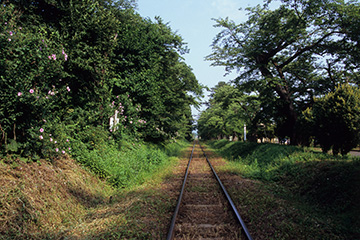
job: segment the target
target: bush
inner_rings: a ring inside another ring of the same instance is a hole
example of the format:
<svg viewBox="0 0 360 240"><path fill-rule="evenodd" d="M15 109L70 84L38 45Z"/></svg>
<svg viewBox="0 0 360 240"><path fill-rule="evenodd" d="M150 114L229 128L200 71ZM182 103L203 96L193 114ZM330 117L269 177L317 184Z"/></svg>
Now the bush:
<svg viewBox="0 0 360 240"><path fill-rule="evenodd" d="M197 96L201 95L201 88L191 70L182 60L178 52L187 51L181 38L159 19L156 23L143 18L133 10L125 11L121 7L124 3L115 4L111 1L74 1L42 1L38 5L31 2L3 1L0 7L0 103L0 154L15 153L37 158L57 155L60 149L54 142L58 144L71 136L73 140L83 141L88 149L96 149L96 145L106 144L108 137L117 142L122 141L126 135L130 135L135 139L158 143L179 137L189 137L192 122L190 105L196 104L196 98L191 96L190 92ZM163 67L163 63L158 61L159 57L166 59L167 67ZM61 152L68 152L66 145L61 147ZM59 131L54 126L59 127L66 132Z"/></svg>
<svg viewBox="0 0 360 240"><path fill-rule="evenodd" d="M337 87L335 91L330 93L323 97L316 100L313 109L314 124L315 130L315 135L319 142L323 151L326 152L332 148L333 154L336 155L340 152L343 155L347 154L352 148L356 147L359 142L360 136L359 134L360 130L360 91L357 87L353 87L348 84L344 84Z"/></svg>
<svg viewBox="0 0 360 240"><path fill-rule="evenodd" d="M1 45L0 60L0 85L1 93L0 100L2 104L0 106L0 128L3 136L0 140L0 145L7 145L12 138L11 151L16 149L12 147L16 141L18 147L17 152L21 151L26 154L30 151L40 152L41 145L38 141L41 134L40 129L44 129L44 125L46 121L50 121L61 115L61 107L67 104L70 89L66 83L62 79L66 76L63 70L63 66L67 59L66 50L62 45L59 35L54 29L43 27L39 27L36 32L24 26L18 25L19 13L12 4L1 4L0 9L0 41ZM10 150L7 146L4 151Z"/></svg>
<svg viewBox="0 0 360 240"><path fill-rule="evenodd" d="M170 142L162 144L162 149L166 154L166 155L170 157L173 156L179 156L181 152L185 147L189 145L189 142L188 142L184 140L180 140L175 142Z"/></svg>

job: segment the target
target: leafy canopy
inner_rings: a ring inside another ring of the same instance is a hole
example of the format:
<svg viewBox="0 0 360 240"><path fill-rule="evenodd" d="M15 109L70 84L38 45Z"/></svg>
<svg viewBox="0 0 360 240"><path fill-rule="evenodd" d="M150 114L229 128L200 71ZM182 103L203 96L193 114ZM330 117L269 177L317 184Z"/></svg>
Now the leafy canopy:
<svg viewBox="0 0 360 240"><path fill-rule="evenodd" d="M233 81L244 89L254 89L262 95L264 113L271 113L270 117L277 123L277 134L281 137L290 136L294 145L302 143L298 126L298 117L301 112L313 103L313 98L334 90L337 84L349 81L358 84L358 71L359 67L358 56L358 32L351 23L360 21L359 5L356 1L326 0L284 0L282 5L278 9L270 10L267 4L248 9L248 20L238 24L228 18L215 20L216 26L222 29L216 36L212 44L213 52L207 58L215 66L224 66L227 72L238 71L240 75ZM274 103L269 106L268 102Z"/></svg>

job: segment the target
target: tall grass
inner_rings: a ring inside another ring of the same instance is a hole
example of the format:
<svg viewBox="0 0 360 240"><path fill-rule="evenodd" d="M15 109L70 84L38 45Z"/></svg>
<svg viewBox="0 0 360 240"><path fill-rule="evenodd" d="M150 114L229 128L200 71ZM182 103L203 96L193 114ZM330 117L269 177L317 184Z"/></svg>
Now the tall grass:
<svg viewBox="0 0 360 240"><path fill-rule="evenodd" d="M123 144L120 149L118 145L106 144L99 146L95 149L91 150L84 148L77 148L82 150L75 153L74 154L77 160L99 176L106 179L115 187L126 187L141 184L153 173L159 168L169 163L173 156L178 156L180 152L188 143L181 141L177 143L171 143L159 145L139 143Z"/></svg>

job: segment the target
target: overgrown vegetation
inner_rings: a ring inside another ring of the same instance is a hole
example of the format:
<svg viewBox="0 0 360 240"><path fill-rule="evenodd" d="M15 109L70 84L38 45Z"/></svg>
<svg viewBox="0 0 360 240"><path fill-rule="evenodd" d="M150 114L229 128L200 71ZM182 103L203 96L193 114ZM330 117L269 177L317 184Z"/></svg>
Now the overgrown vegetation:
<svg viewBox="0 0 360 240"><path fill-rule="evenodd" d="M272 193L292 202L298 208L315 218L320 219L322 223L330 224L331 228L331 234L335 234L340 239L353 239L358 237L360 233L360 207L359 203L360 195L360 159L355 157L348 156L336 157L329 155L298 147L270 144L259 144L253 143L231 142L224 140L210 142L211 146L230 161L225 170L235 173L247 178L256 179L269 185ZM307 224L305 220L303 224ZM315 226L308 226L312 228Z"/></svg>
<svg viewBox="0 0 360 240"><path fill-rule="evenodd" d="M185 142L173 143L161 146L156 145L152 145L136 142L138 143L131 143L127 146L122 146L120 150L116 148L116 145L104 145L91 151L83 150L75 153L75 158L81 163L99 176L99 177L106 178L111 185L115 187L127 187L137 185L143 183L146 178L159 168L167 164L172 160L171 156L178 156L182 148L188 144Z"/></svg>
<svg viewBox="0 0 360 240"><path fill-rule="evenodd" d="M191 106L199 104L197 100L202 94L202 87L182 57L188 50L182 38L159 18L152 20L141 17L135 10L136 3L132 0L111 1L93 0L83 0L65 1L61 0L19 1L1 1L0 10L0 102L0 184L0 238L13 239L35 238L40 239L59 238L88 219L88 210L109 204L114 198L120 199L120 190L130 191L156 175L163 176L159 171L171 165L192 136L192 123ZM126 233L109 231L110 235L132 238L140 231L141 227L137 228L119 218ZM125 207L123 217L129 216ZM145 198L154 192L149 191ZM107 235L94 231L101 236ZM81 169L78 163L87 170Z"/></svg>
<svg viewBox="0 0 360 240"><path fill-rule="evenodd" d="M43 0L39 1L2 1L0 8L0 86L2 90L0 112L0 154L16 153L30 158L49 157L72 153L82 146L92 150L99 141L106 142L111 138L117 140L144 141L152 143L162 143L169 140L191 138L192 126L191 105L198 105L197 98L201 95L202 89L189 66L184 62L182 57L188 50L181 37L159 18L154 21L142 18L134 9L135 4L132 0L116 1L106 1L92 0L84 1Z"/></svg>
<svg viewBox="0 0 360 240"><path fill-rule="evenodd" d="M359 144L360 136L360 91L358 87L347 85L344 84L336 88L334 92L329 93L322 98L315 99L315 103L312 109L308 109L304 114L306 119L308 120L303 122L308 126L308 132L313 132L321 147L324 152L328 152L331 148L334 155L340 154L345 155Z"/></svg>
<svg viewBox="0 0 360 240"><path fill-rule="evenodd" d="M175 204L177 195L170 196L168 192L163 191L163 181L171 175L173 168L178 162L178 158L169 156L178 156L181 151L189 143L181 142L158 146L124 146L121 151L110 146L100 149L81 153L81 157L86 160L84 164L90 168L95 174L82 167L79 163L68 157L54 158L51 162L41 159L36 162L13 155L0 159L0 239L58 239L66 237L68 239L76 239L80 236L89 239L149 238L158 239L163 238L171 216L170 212ZM104 179L100 179L101 174L105 174Z"/></svg>

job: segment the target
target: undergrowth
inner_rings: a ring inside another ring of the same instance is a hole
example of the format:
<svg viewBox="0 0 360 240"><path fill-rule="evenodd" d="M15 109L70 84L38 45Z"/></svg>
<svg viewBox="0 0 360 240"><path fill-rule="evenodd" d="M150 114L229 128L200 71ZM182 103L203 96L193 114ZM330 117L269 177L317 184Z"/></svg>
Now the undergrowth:
<svg viewBox="0 0 360 240"><path fill-rule="evenodd" d="M81 163L101 178L105 178L112 186L122 188L141 184L159 168L170 161L172 156L176 156L180 154L180 152L188 143L184 141L180 141L178 142L170 143L159 145L139 143L139 142L134 143L124 142L117 144L102 144L91 150L84 147L77 147L78 151L73 151L73 156Z"/></svg>
<svg viewBox="0 0 360 240"><path fill-rule="evenodd" d="M333 231L340 235L346 236L353 239L360 236L360 220L359 216L360 212L360 158L353 157L349 155L335 157L331 155L316 152L306 148L273 144L264 144L236 142L231 142L224 140L209 142L209 145L229 161L226 169L231 172L247 178L259 180L272 186L272 191L286 199L296 203L299 208L307 208L310 215L326 219L331 218L335 226Z"/></svg>

